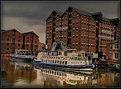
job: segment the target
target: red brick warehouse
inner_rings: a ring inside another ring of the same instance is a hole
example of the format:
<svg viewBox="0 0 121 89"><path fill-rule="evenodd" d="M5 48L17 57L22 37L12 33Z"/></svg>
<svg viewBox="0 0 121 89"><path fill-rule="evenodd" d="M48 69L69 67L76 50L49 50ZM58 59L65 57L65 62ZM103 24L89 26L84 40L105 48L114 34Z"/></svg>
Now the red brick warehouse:
<svg viewBox="0 0 121 89"><path fill-rule="evenodd" d="M23 45L23 35L15 29L13 29L9 30L3 31L3 34L2 45L1 49L2 47L2 53L14 53L16 49L22 49Z"/></svg>
<svg viewBox="0 0 121 89"><path fill-rule="evenodd" d="M114 40L115 24L112 23L111 19L110 19L103 17L102 13L101 12L95 13L91 13L77 9L78 8L69 7L64 13L57 11L53 11L50 15L46 20L46 43L48 47L48 50L51 50L52 44L53 42L58 41L63 41L64 45L65 46L69 48L76 48L78 51L83 50L87 52L87 53L102 52L106 52L106 44L111 42Z"/></svg>
<svg viewBox="0 0 121 89"><path fill-rule="evenodd" d="M2 31L2 43L1 41L2 45L2 48L1 46L2 50L2 53L5 54L15 53L15 50L24 49L32 51L38 51L39 40L39 36L37 35L33 32L20 33L20 32L15 29L10 29L12 30L6 30Z"/></svg>
<svg viewBox="0 0 121 89"><path fill-rule="evenodd" d="M24 46L23 44L23 49L25 49L33 51L38 51L39 38L38 34L37 36L34 32L25 32L27 33L22 33L23 35L23 40Z"/></svg>

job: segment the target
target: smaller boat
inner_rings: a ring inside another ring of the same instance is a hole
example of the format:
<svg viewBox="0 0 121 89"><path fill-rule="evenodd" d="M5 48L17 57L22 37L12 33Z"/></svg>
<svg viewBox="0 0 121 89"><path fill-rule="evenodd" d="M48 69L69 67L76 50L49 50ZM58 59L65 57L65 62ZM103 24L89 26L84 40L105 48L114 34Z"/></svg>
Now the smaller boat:
<svg viewBox="0 0 121 89"><path fill-rule="evenodd" d="M25 50L21 49L22 50L16 50L15 54L11 54L10 57L11 57L11 61L24 61L29 62L33 61L34 58L36 58L36 52L34 51Z"/></svg>

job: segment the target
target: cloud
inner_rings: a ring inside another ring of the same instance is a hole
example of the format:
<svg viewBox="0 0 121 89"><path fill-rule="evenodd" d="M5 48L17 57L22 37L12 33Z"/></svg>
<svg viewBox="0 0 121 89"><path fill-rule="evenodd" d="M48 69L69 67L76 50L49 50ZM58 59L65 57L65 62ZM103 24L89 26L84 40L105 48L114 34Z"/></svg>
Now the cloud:
<svg viewBox="0 0 121 89"><path fill-rule="evenodd" d="M7 29L12 29L14 28L21 32L24 32L33 31L39 36L40 42L46 43L45 42L45 32L46 28L45 21L49 15L50 15L53 10L57 10L63 12L70 6L77 8L81 10L83 10L87 11L91 13L100 12L102 12L103 16L109 18L116 18L121 16L119 16L120 8L120 1L2 1L1 7L2 13L2 29L9 30Z"/></svg>
<svg viewBox="0 0 121 89"><path fill-rule="evenodd" d="M7 2L7 0L5 3L5 0L2 4L2 14L5 16L23 17L27 18L36 19L45 20L53 10L59 10L63 12L70 6L72 6L82 10L85 10L89 12L96 12L101 11L104 15L104 17L108 17L106 16L111 13L116 14L111 16L113 17L114 15L116 18L117 14L116 16L117 12L119 15L117 8L120 8L119 1L68 1L70 2L66 1L41 1L37 2L35 1L31 1L27 2L23 1L18 2L14 1Z"/></svg>

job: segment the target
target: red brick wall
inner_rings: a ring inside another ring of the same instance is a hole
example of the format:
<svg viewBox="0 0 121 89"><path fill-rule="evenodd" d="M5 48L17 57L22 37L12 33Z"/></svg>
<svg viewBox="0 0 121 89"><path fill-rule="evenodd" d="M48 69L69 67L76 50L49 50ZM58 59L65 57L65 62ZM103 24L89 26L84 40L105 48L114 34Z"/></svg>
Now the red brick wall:
<svg viewBox="0 0 121 89"><path fill-rule="evenodd" d="M96 24L96 20L93 18L85 15L81 15L75 10L74 10L71 12L72 16L72 21L71 25L72 23L71 38L71 48L72 48L76 49L75 48L79 50L83 50L87 52L96 52L96 26L97 28ZM101 52L106 52L106 44L111 42L110 37L114 38L114 27L110 22L102 21L100 22L99 23L99 32L98 39L99 37L98 44L99 48L98 50L99 52L103 51ZM62 41L66 44L64 46L68 47L69 46L68 43L68 29L69 31L68 26L69 28L68 23L69 23L68 21L69 17L68 16L69 12L67 9L60 18L59 14L56 18L56 26L57 30L56 28L55 35L55 41L59 41L60 40L59 36L60 38L60 31L58 30L57 29L59 29L60 25L62 25ZM53 18L52 13L51 15L46 22L46 38L48 42L47 43L49 49L51 49L52 39L52 22L53 24L52 20L52 16ZM99 35L101 35L101 32L103 37L104 38L100 38ZM111 34L104 32L107 31L111 32ZM118 30L117 32L117 36L121 36L118 34ZM108 37L109 39L105 38ZM102 39L102 41L99 40ZM103 29L103 34L102 32ZM60 20L61 18L61 22ZM62 24L61 23L62 20Z"/></svg>
<svg viewBox="0 0 121 89"><path fill-rule="evenodd" d="M65 47L67 47L68 41L68 37L67 39L68 35L68 12L67 11L63 14L62 19L62 40L64 44ZM66 28L65 29L65 27L66 27Z"/></svg>
<svg viewBox="0 0 121 89"><path fill-rule="evenodd" d="M99 40L99 52L103 51L102 52L106 52L106 44L111 43L113 40L111 40L111 38L114 38L114 26L111 23L105 22L104 21L100 23L100 25L99 25L99 35L101 35L101 33L102 33L102 36L105 36L106 38L102 37L102 45L101 45L101 40ZM102 30L104 30L109 32L102 32ZM101 39L100 36L99 39ZM103 48L101 49L101 48ZM111 34L110 34L111 33ZM108 38L107 37L108 37ZM102 46L102 47L101 47Z"/></svg>
<svg viewBox="0 0 121 89"><path fill-rule="evenodd" d="M23 45L23 36L21 35L22 34L16 31L15 38L15 42L16 46L15 44L15 49L22 49Z"/></svg>
<svg viewBox="0 0 121 89"><path fill-rule="evenodd" d="M116 27L116 40L120 39L120 28L118 27Z"/></svg>
<svg viewBox="0 0 121 89"><path fill-rule="evenodd" d="M57 15L56 20L56 25L55 34L55 38L54 38L56 42L60 41L60 33L61 27L60 29L61 25L60 27L61 23L61 19L59 15Z"/></svg>
<svg viewBox="0 0 121 89"><path fill-rule="evenodd" d="M2 49L2 53L14 53L16 49L17 50L20 49L25 49L29 50L38 51L38 45L39 39L37 35L33 34L31 34L31 33L26 35L25 38L24 44L23 41L23 35L16 30L11 30L9 31L5 31L3 34ZM24 45L24 48L23 47Z"/></svg>
<svg viewBox="0 0 121 89"><path fill-rule="evenodd" d="M15 34L13 30L10 31L7 31L3 33L3 40L2 53L10 53L15 52L15 49L21 49L23 44L23 36L21 35L22 34L17 31L15 31Z"/></svg>
<svg viewBox="0 0 121 89"><path fill-rule="evenodd" d="M39 40L38 37L34 34L30 34L32 33L25 35L24 38L24 49L35 51L38 51L38 46L39 42L38 44Z"/></svg>
<svg viewBox="0 0 121 89"><path fill-rule="evenodd" d="M86 16L80 16L80 32L79 36L80 34L79 39L80 43L79 41L80 45L80 50L85 50L86 52L90 51L88 52L95 52L96 48L96 23L94 19L92 18L90 18ZM88 44L89 42L89 46Z"/></svg>
<svg viewBox="0 0 121 89"><path fill-rule="evenodd" d="M51 15L46 22L46 37L48 49L50 50L52 45L51 46L52 42L52 26L53 22L52 19L52 15Z"/></svg>
<svg viewBox="0 0 121 89"><path fill-rule="evenodd" d="M72 48L76 48L79 49L79 34L80 28L79 30L80 26L79 16L78 12L74 11L72 13L72 41L71 39L72 45L71 44Z"/></svg>

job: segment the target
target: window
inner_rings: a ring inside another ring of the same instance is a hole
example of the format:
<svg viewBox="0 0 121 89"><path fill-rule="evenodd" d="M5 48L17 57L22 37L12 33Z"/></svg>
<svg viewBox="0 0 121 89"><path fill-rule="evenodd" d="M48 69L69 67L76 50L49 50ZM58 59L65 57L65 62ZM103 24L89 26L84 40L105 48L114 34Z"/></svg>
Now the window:
<svg viewBox="0 0 121 89"><path fill-rule="evenodd" d="M118 53L115 53L115 58L118 58Z"/></svg>
<svg viewBox="0 0 121 89"><path fill-rule="evenodd" d="M119 45L117 44L115 44L115 48L119 48Z"/></svg>
<svg viewBox="0 0 121 89"><path fill-rule="evenodd" d="M64 60L63 63L64 65Z"/></svg>
<svg viewBox="0 0 121 89"><path fill-rule="evenodd" d="M56 60L53 62L56 63Z"/></svg>
<svg viewBox="0 0 121 89"><path fill-rule="evenodd" d="M65 61L65 64L67 64L67 61Z"/></svg>
<svg viewBox="0 0 121 89"><path fill-rule="evenodd" d="M64 55L67 56L67 52L65 50Z"/></svg>
<svg viewBox="0 0 121 89"><path fill-rule="evenodd" d="M62 55L61 51L60 53L59 51L59 55Z"/></svg>
<svg viewBox="0 0 121 89"><path fill-rule="evenodd" d="M71 39L68 39L68 44L71 44Z"/></svg>
<svg viewBox="0 0 121 89"><path fill-rule="evenodd" d="M59 60L58 63L60 62Z"/></svg>

